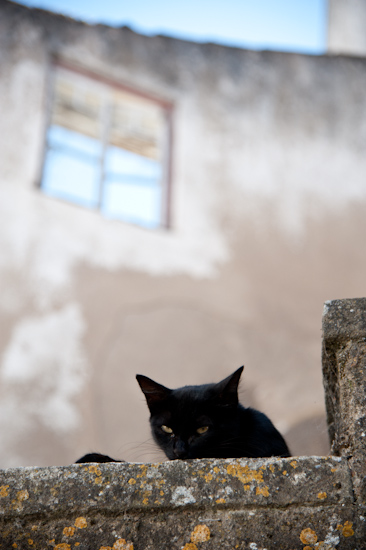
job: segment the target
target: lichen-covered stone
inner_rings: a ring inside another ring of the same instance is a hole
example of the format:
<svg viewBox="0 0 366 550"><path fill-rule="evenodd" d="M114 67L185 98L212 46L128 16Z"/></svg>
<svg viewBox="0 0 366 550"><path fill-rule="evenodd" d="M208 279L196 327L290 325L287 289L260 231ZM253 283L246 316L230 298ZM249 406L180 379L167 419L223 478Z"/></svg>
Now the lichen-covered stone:
<svg viewBox="0 0 366 550"><path fill-rule="evenodd" d="M301 533L307 529L314 530L319 541L332 540L342 542L342 548L350 548L359 535L356 524L351 481L347 460L339 457L300 457L284 459L258 459L175 461L157 464L83 464L57 468L31 468L11 469L0 472L2 548L22 548L27 541L32 541L31 548L54 547L58 550L81 549L175 549L218 548L271 548L275 544L290 544L295 548L299 545ZM352 536L346 537L337 531L337 525L349 526L347 533L353 532Z"/></svg>
<svg viewBox="0 0 366 550"><path fill-rule="evenodd" d="M349 463L352 469L354 488L359 504L366 508L366 297L357 299L337 300L326 302L323 319L323 376L325 389L329 431L332 449L332 453L349 457Z"/></svg>
<svg viewBox="0 0 366 550"><path fill-rule="evenodd" d="M0 518L24 517L28 515L56 513L70 514L76 512L85 514L90 511L103 509L111 513L119 513L127 511L159 511L163 509L217 509L253 506L328 505L350 505L353 500L352 489L347 460L337 457L300 457L283 459L278 458L174 461L157 464L131 464L127 463L95 464L81 464L65 467L8 469L0 472L0 486L4 495L1 499Z"/></svg>

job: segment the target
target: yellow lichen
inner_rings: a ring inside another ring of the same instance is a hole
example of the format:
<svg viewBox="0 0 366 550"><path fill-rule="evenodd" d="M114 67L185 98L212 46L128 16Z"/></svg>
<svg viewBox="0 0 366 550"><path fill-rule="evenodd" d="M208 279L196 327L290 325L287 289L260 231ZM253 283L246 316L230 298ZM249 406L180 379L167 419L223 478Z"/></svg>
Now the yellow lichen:
<svg viewBox="0 0 366 550"><path fill-rule="evenodd" d="M204 477L206 481L207 482L211 481L213 478L212 474L211 473L207 473L209 474L204 475Z"/></svg>
<svg viewBox="0 0 366 550"><path fill-rule="evenodd" d="M94 481L95 484L101 484L102 482L102 478L100 477L96 477Z"/></svg>
<svg viewBox="0 0 366 550"><path fill-rule="evenodd" d="M300 535L300 539L303 544L314 544L317 542L318 538L315 532L311 528L307 528L303 530L302 531Z"/></svg>
<svg viewBox="0 0 366 550"><path fill-rule="evenodd" d="M98 549L100 550L112 550L112 548L110 546L106 547L107 546L103 546Z"/></svg>
<svg viewBox="0 0 366 550"><path fill-rule="evenodd" d="M59 543L61 544L57 544L54 548L54 550L71 550L71 546L69 544L63 543Z"/></svg>
<svg viewBox="0 0 366 550"><path fill-rule="evenodd" d="M221 503L225 503L227 501L223 498L220 498L216 500L216 503L221 504Z"/></svg>
<svg viewBox="0 0 366 550"><path fill-rule="evenodd" d="M38 530L38 526L37 525L33 525L31 529L33 531L34 531Z"/></svg>
<svg viewBox="0 0 366 550"><path fill-rule="evenodd" d="M164 496L164 491L162 490L160 490L160 495L163 496Z"/></svg>
<svg viewBox="0 0 366 550"><path fill-rule="evenodd" d="M12 505L14 509L18 511L22 510L23 507L22 502L28 499L29 498L29 494L27 490L22 490L18 492L17 495L16 499L12 501Z"/></svg>
<svg viewBox="0 0 366 550"><path fill-rule="evenodd" d="M262 495L266 497L270 496L269 495L269 491L267 486L263 486L265 487L256 487L256 495Z"/></svg>
<svg viewBox="0 0 366 550"><path fill-rule="evenodd" d="M293 460L295 461L290 462L290 465L295 469L296 469L298 465L297 466L297 461Z"/></svg>
<svg viewBox="0 0 366 550"><path fill-rule="evenodd" d="M213 469L216 474L218 474L220 470L219 469L216 465Z"/></svg>
<svg viewBox="0 0 366 550"><path fill-rule="evenodd" d="M127 541L124 539L118 539L113 545L112 550L134 550L133 545L131 542Z"/></svg>
<svg viewBox="0 0 366 550"><path fill-rule="evenodd" d="M319 492L317 496L318 499L323 500L327 498L327 493L325 492Z"/></svg>
<svg viewBox="0 0 366 550"><path fill-rule="evenodd" d="M348 521L346 521L342 530L342 535L345 537L349 537L354 535L354 531L352 528L352 523Z"/></svg>
<svg viewBox="0 0 366 550"><path fill-rule="evenodd" d="M287 475L287 471L285 470L281 473L286 476Z"/></svg>
<svg viewBox="0 0 366 550"><path fill-rule="evenodd" d="M244 489L245 491L249 491L250 489L250 485L244 485Z"/></svg>
<svg viewBox="0 0 366 550"><path fill-rule="evenodd" d="M313 550L313 548L309 546L306 546L302 549L305 550Z"/></svg>
<svg viewBox="0 0 366 550"><path fill-rule="evenodd" d="M151 490L145 490L143 493L143 501L142 501L144 505L147 505L148 503L149 497L151 496L152 492Z"/></svg>
<svg viewBox="0 0 366 550"><path fill-rule="evenodd" d="M75 520L74 524L77 528L82 529L87 527L87 521L85 517L79 517Z"/></svg>
<svg viewBox="0 0 366 550"><path fill-rule="evenodd" d="M136 476L138 478L146 477L147 471L147 466L142 464L141 466L140 464L141 473Z"/></svg>
<svg viewBox="0 0 366 550"><path fill-rule="evenodd" d="M27 541L30 546L32 546L34 543L32 539L28 539L28 541Z"/></svg>
<svg viewBox="0 0 366 550"><path fill-rule="evenodd" d="M185 545L182 550L198 550L198 546L197 548L196 544L192 543L189 543L185 544Z"/></svg>
<svg viewBox="0 0 366 550"><path fill-rule="evenodd" d="M233 477L238 478L243 484L247 484L253 481L256 481L262 484L263 480L263 471L252 470L247 466L243 466L236 464L231 464L227 466L227 473Z"/></svg>
<svg viewBox="0 0 366 550"><path fill-rule="evenodd" d="M274 465L272 464L270 464L269 468L272 473L274 473L275 469Z"/></svg>
<svg viewBox="0 0 366 550"><path fill-rule="evenodd" d="M205 525L201 525L196 526L191 534L191 542L194 543L199 543L208 541L210 538L210 532L209 528Z"/></svg>
<svg viewBox="0 0 366 550"><path fill-rule="evenodd" d="M92 473L96 474L97 476L101 476L102 474L101 470L96 466L94 465L92 465L88 467L89 472Z"/></svg>
<svg viewBox="0 0 366 550"><path fill-rule="evenodd" d="M18 549L18 547L17 543L13 543L12 546L12 547L16 549L17 547Z"/></svg>
<svg viewBox="0 0 366 550"><path fill-rule="evenodd" d="M65 527L63 530L63 534L68 537L73 536L75 532L75 528L73 527Z"/></svg>
<svg viewBox="0 0 366 550"><path fill-rule="evenodd" d="M4 486L0 486L0 497L4 497L9 496L8 492L9 486L10 485L2 485Z"/></svg>

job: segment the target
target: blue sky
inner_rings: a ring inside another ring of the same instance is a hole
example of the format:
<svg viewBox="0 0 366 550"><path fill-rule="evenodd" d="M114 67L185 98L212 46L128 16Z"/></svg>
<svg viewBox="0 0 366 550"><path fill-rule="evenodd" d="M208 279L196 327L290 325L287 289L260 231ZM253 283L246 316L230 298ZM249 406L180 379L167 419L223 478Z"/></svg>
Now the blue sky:
<svg viewBox="0 0 366 550"><path fill-rule="evenodd" d="M147 34L164 34L190 40L203 41L211 41L227 45L260 49L273 49L317 54L325 51L326 32L327 0L152 0L19 0L18 3L50 10L92 23L104 23L114 26L128 25L135 30Z"/></svg>

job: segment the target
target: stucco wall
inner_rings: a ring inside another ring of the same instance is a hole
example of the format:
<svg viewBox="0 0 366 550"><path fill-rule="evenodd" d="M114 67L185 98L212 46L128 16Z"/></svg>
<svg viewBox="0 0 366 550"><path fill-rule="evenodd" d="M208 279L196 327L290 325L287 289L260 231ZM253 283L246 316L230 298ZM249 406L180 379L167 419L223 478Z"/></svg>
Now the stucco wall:
<svg viewBox="0 0 366 550"><path fill-rule="evenodd" d="M0 305L0 425L3 438L0 453L1 466L64 464L93 449L132 461L161 458L149 439L146 404L133 376L141 372L171 387L219 380L244 363L242 401L266 412L289 440L293 454L327 453L327 441L320 367L319 331L322 302L334 296L363 295L366 260L364 249L366 187L364 146L366 134L365 59L247 51L210 44L201 45L162 37L144 37L124 28L95 27L4 1L0 7L0 171L0 282L2 290ZM173 102L172 230L150 232L124 223L103 220L98 213L47 198L37 188L42 164L47 117L49 71L53 55Z"/></svg>

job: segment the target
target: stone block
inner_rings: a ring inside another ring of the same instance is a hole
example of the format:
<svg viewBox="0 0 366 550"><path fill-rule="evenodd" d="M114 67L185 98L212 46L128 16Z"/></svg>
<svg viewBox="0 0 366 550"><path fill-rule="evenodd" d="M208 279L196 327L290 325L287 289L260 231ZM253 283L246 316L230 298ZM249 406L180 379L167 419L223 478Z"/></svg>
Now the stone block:
<svg viewBox="0 0 366 550"><path fill-rule="evenodd" d="M335 300L325 304L323 320L323 351L322 356L323 374L331 449L333 454L348 457L354 479L354 487L356 496L360 505L366 507L366 353L366 297L357 299Z"/></svg>
<svg viewBox="0 0 366 550"><path fill-rule="evenodd" d="M54 548L58 550L85 549L105 550L109 549L138 550L160 549L209 550L215 548L226 549L301 548L303 543L324 543L320 548L351 548L364 534L355 515L351 478L346 458L338 457L301 457L285 459L246 459L175 461L156 464L132 464L124 463L75 465L58 468L26 468L5 470L0 473L0 493L1 549L20 548Z"/></svg>

